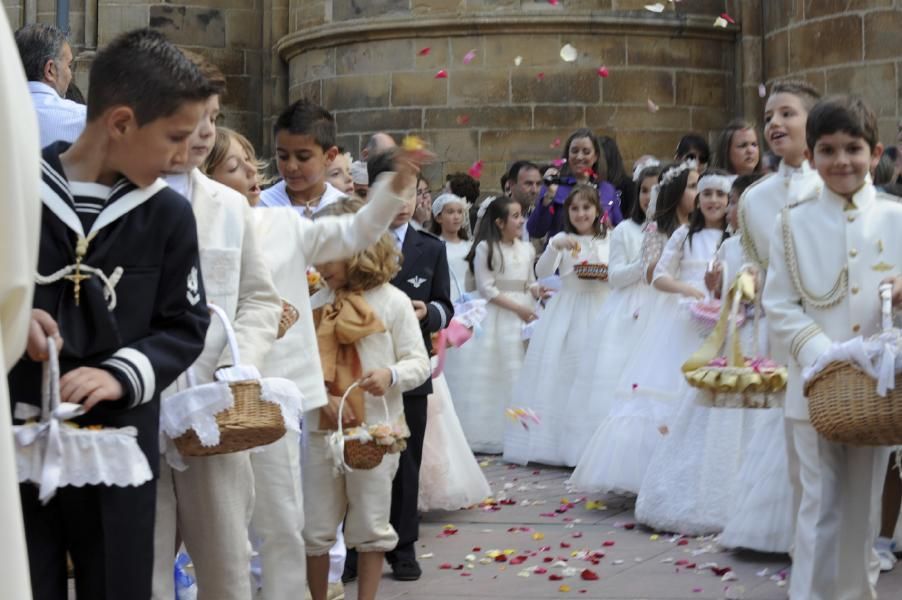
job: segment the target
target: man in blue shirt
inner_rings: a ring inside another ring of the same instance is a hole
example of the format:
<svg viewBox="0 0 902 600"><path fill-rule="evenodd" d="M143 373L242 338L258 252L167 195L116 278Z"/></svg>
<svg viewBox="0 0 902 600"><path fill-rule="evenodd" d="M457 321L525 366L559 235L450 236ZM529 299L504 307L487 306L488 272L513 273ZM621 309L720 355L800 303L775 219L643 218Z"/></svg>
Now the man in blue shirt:
<svg viewBox="0 0 902 600"><path fill-rule="evenodd" d="M64 98L72 79L73 52L64 32L53 26L36 23L24 26L15 33L15 39L28 81L28 86L38 119L41 146L45 147L56 141L74 142L84 128L86 120L86 107Z"/></svg>

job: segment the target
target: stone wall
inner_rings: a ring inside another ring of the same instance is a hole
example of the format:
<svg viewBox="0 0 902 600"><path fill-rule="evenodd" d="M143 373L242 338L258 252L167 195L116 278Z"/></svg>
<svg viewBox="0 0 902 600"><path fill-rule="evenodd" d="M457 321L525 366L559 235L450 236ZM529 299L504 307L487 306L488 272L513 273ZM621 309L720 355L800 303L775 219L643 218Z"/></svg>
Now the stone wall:
<svg viewBox="0 0 902 600"><path fill-rule="evenodd" d="M764 74L768 80L790 77L805 78L824 94L855 93L864 96L880 117L881 139L886 143L894 142L902 110L900 99L902 93L902 2L894 0L789 0L782 2L763 1L764 58L763 62Z"/></svg>
<svg viewBox="0 0 902 600"><path fill-rule="evenodd" d="M204 55L222 70L227 80L228 92L224 100L224 123L245 133L259 147L264 148L268 144L267 123L268 116L284 107L286 94L284 82L286 67L269 49L275 41L288 33L287 22L288 0L189 0L185 2L148 2L144 0L70 0L70 41L79 55L75 70L75 82L87 93L88 70L95 51L123 32L134 28L150 26L164 33L175 43ZM15 26L34 20L55 24L55 0L3 0Z"/></svg>
<svg viewBox="0 0 902 600"><path fill-rule="evenodd" d="M736 29L714 29L713 18L728 9L726 2L692 2L692 14L669 11L659 16L644 10L645 1L568 1L566 12L544 1L372 0L309 1L291 4L291 22L303 28L279 42L279 51L289 65L289 102L305 96L321 102L336 114L341 144L356 154L371 132L383 129L400 136L411 131L427 139L444 162L433 167L428 175L437 180L450 172L467 169L476 159L484 161L484 187L491 189L513 159L526 157L545 162L560 155L562 142L573 129L584 126L616 138L627 161L647 152L671 157L681 135L692 130L711 136L728 120L743 111L736 90ZM560 47L569 43L580 52L575 63L563 62ZM597 70L607 66L609 77L600 77ZM436 79L439 69L447 72L447 78ZM476 55L466 64L464 58L471 50ZM654 113L649 107L649 99L659 108Z"/></svg>
<svg viewBox="0 0 902 600"><path fill-rule="evenodd" d="M523 156L546 161L560 154L556 141L581 125L616 137L628 161L647 151L670 157L680 135L691 130L712 136L730 117L743 115L760 124L764 101L758 96L759 84L790 76L807 78L825 93L852 92L864 95L879 111L882 139L892 142L902 110L902 51L898 42L902 24L902 0L695 0L669 3L661 15L643 9L651 0L563 0L555 7L546 0L193 0L154 2L143 0L70 0L70 38L79 55L75 82L85 89L92 52L126 29L145 26L158 28L178 43L204 54L224 70L231 90L224 104L225 123L247 133L264 155L271 151L270 130L273 116L289 102L306 95L336 112L341 143L356 153L369 134L382 128L399 135L414 131L431 141L444 162L430 169L433 180L483 159L486 189L491 188L511 158ZM33 21L55 22L55 0L1 0L14 26ZM562 62L558 50L568 42L580 51L575 63ZM713 19L725 11L738 23L726 29L713 28ZM609 78L598 77L597 68L607 66ZM473 49L474 59L464 65L464 57ZM441 68L448 73L445 79L434 78Z"/></svg>

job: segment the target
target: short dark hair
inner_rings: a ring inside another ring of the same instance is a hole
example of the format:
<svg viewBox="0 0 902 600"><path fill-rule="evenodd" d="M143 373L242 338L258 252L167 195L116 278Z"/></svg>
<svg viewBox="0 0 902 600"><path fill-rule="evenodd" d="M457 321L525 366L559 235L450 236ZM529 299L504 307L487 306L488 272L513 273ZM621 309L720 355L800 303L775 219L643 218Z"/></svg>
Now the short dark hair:
<svg viewBox="0 0 902 600"><path fill-rule="evenodd" d="M741 196L751 185L763 177L765 177L763 173L754 172L750 174L738 176L735 178L731 187L731 192L735 192L737 197Z"/></svg>
<svg viewBox="0 0 902 600"><path fill-rule="evenodd" d="M815 104L820 100L821 96L820 92L809 83L803 80L790 80L778 81L772 85L770 96L777 94L784 93L794 95L800 99L805 109L810 112Z"/></svg>
<svg viewBox="0 0 902 600"><path fill-rule="evenodd" d="M806 139L809 149L813 151L817 142L822 136L842 132L854 137L859 137L865 140L873 151L879 141L879 133L876 115L863 99L857 96L843 95L829 97L817 103L811 110L808 116L806 127Z"/></svg>
<svg viewBox="0 0 902 600"><path fill-rule="evenodd" d="M694 151L698 154L695 157L699 163L708 164L710 157L710 149L706 140L701 136L697 134L687 134L682 137L679 142L676 151L676 157L682 161L689 153Z"/></svg>
<svg viewBox="0 0 902 600"><path fill-rule="evenodd" d="M520 172L524 170L539 170L539 167L533 162L526 160L518 160L512 164L506 175L507 180L515 183L518 179Z"/></svg>
<svg viewBox="0 0 902 600"><path fill-rule="evenodd" d="M219 95L225 95L226 91L226 81L225 77L219 68L209 61L203 55L184 49L180 49L190 61L197 66L201 73L217 90L215 93Z"/></svg>
<svg viewBox="0 0 902 600"><path fill-rule="evenodd" d="M90 70L87 115L88 122L100 117L107 110L115 106L128 106L134 111L139 127L161 118L172 115L186 102L203 101L217 93L217 89L183 53L160 33L149 29L139 29L122 34L97 53Z"/></svg>
<svg viewBox="0 0 902 600"><path fill-rule="evenodd" d="M321 106L303 97L292 104L279 115L274 125L273 131L274 137L281 131L285 131L293 135L306 135L312 137L316 145L320 146L323 151L327 151L336 145L337 130L334 116ZM370 181L374 181L371 177Z"/></svg>
<svg viewBox="0 0 902 600"><path fill-rule="evenodd" d="M468 203L475 204L480 194L480 182L468 174L461 172L456 172L446 176L446 181L451 192L458 196L466 199Z"/></svg>
<svg viewBox="0 0 902 600"><path fill-rule="evenodd" d="M54 26L41 23L33 23L24 26L15 32L15 40L27 79L31 81L44 81L44 69L48 61L59 59L63 48L68 42L66 33Z"/></svg>
<svg viewBox="0 0 902 600"><path fill-rule="evenodd" d="M377 177L383 173L394 170L393 163L398 151L397 148L390 148L374 154L370 155L367 160L367 169L368 179L371 185L375 182Z"/></svg>

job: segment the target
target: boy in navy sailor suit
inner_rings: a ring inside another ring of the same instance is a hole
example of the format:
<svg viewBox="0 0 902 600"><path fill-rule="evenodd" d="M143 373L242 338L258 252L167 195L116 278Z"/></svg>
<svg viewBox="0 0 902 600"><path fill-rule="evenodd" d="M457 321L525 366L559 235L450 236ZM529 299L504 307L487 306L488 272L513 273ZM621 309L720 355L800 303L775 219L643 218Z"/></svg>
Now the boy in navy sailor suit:
<svg viewBox="0 0 902 600"><path fill-rule="evenodd" d="M432 352L431 336L447 326L454 314L450 294L450 277L445 247L442 241L432 234L414 229L409 223L415 209L416 197L411 195L388 229L395 237L403 255L402 268L391 283L409 296L420 323L427 352ZM414 545L418 538L419 515L417 509L420 469L427 414L427 397L432 391L431 377L422 386L403 394L405 417L411 433L406 450L401 454L398 471L394 479L391 515L391 523L400 539L395 550L386 554L395 578L402 581L419 580L421 570L416 560ZM380 173L392 170L394 151L390 149L367 159L369 180L373 182ZM353 573L355 564L354 557L349 552L348 563Z"/></svg>
<svg viewBox="0 0 902 600"><path fill-rule="evenodd" d="M155 31L139 30L122 35L98 53L91 67L86 129L74 143L57 142L43 151L41 200L44 204L37 281L26 357L8 375L17 422L40 416L42 361L47 359L47 334L60 339L61 402L81 404L87 412L72 421L81 426L131 427L155 477L141 486L121 487L100 484L58 488L45 505L33 483L20 484L33 591L35 600L67 599L66 553L73 559L77 597L146 600L151 597L160 393L201 354L209 321L200 271L195 221L189 204L158 177L187 159L189 137L203 114L204 100L214 92L209 82L183 54Z"/></svg>

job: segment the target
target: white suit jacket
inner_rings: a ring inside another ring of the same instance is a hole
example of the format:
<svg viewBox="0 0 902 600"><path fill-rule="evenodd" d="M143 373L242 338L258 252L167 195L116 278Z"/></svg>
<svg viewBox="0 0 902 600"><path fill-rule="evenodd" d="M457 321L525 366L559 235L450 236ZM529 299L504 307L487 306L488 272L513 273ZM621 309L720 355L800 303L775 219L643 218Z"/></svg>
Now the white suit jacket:
<svg viewBox="0 0 902 600"><path fill-rule="evenodd" d="M284 337L276 341L264 362L262 370L265 376L288 378L296 383L304 396L304 410L309 411L325 405L327 401L318 349L306 276L307 266L347 258L375 243L387 229L403 204L403 196L393 195L389 186L391 175L387 174L379 177L370 192L371 199L357 214L320 218L314 221L303 218L293 207L258 208L253 210L259 240L264 249L264 255L280 295L298 309L299 318L296 324L288 330Z"/></svg>
<svg viewBox="0 0 902 600"><path fill-rule="evenodd" d="M890 196L880 193L868 182L853 198L854 208L848 207L845 199L826 188L818 195L785 210L777 220L770 249L770 263L763 300L774 342L789 352L789 379L786 396L786 415L790 418L808 420L808 406L803 394L802 370L808 367L835 341L844 341L860 335L866 337L879 333L881 325L881 307L878 289L881 280L902 273L902 206ZM803 298L803 293L793 281L787 261L786 246L790 237L795 250L801 287L810 298L824 297L833 287L844 268L848 268L848 284L845 296L840 302L828 308L816 308ZM784 235L785 216L789 214L789 225Z"/></svg>
<svg viewBox="0 0 902 600"><path fill-rule="evenodd" d="M763 272L767 271L770 242L776 217L785 206L819 192L822 186L822 182L816 171L805 161L800 168L795 169L781 162L777 172L757 181L744 192L739 207L739 221L743 246L747 259L757 265Z"/></svg>
<svg viewBox="0 0 902 600"><path fill-rule="evenodd" d="M14 458L6 371L18 361L24 351L31 313L34 278L36 271L42 205L39 198L40 170L40 153L38 125L32 109L25 76L5 11L0 10L0 190L3 200L4 213L0 224L0 357L4 368L0 388L0 529L3 533L3 558L0 562L0 579L3 583L3 598L18 599L31 598L31 592L17 476Z"/></svg>
<svg viewBox="0 0 902 600"><path fill-rule="evenodd" d="M190 173L190 189L193 211L197 222L202 276L207 300L222 307L231 320L235 331L242 363L260 368L276 337L281 313L281 301L272 280L258 241L253 214L243 195L203 175L197 168ZM217 367L234 364L227 346L225 331L218 319L213 317L206 339L204 351L192 367L200 383L211 381Z"/></svg>

